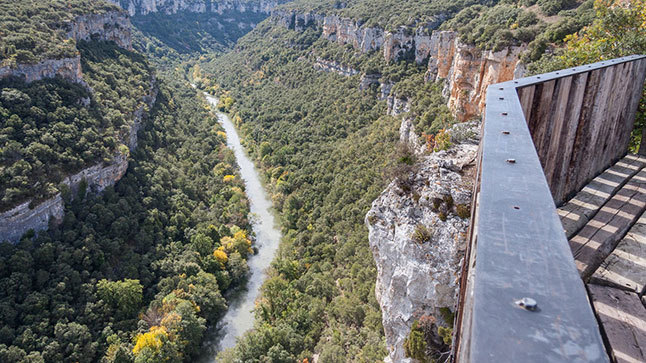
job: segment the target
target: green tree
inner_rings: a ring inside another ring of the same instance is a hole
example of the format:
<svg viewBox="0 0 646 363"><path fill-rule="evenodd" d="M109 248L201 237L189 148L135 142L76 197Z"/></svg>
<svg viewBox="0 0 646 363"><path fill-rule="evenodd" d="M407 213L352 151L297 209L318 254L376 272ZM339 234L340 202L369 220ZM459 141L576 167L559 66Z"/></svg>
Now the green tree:
<svg viewBox="0 0 646 363"><path fill-rule="evenodd" d="M139 281L140 280L129 279L125 279L121 281L111 281L104 279L97 282L97 296L117 311L117 313L124 317L132 317L141 307L143 296L143 287Z"/></svg>

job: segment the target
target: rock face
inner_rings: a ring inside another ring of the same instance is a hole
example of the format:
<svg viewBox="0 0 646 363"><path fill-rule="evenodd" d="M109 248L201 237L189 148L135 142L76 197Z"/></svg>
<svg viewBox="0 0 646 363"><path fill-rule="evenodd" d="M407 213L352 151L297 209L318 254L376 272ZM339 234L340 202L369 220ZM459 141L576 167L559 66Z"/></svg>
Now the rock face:
<svg viewBox="0 0 646 363"><path fill-rule="evenodd" d="M86 40L95 39L107 41L115 41L121 48L132 49L131 33L130 28L130 23L128 18L122 11L113 11L102 14L79 15L73 22L69 23L65 26L67 37L76 40Z"/></svg>
<svg viewBox="0 0 646 363"><path fill-rule="evenodd" d="M6 240L16 243L24 233L31 229L37 232L48 228L51 220L55 224L61 221L64 215L64 202L60 192L53 197L31 208L32 201L25 202L6 212L0 214L0 242ZM62 183L68 186L74 196L84 180L86 182L88 192L99 193L109 186L113 185L122 178L128 167L127 155L119 153L108 163L100 162L65 178ZM141 106L136 109L131 116L133 121L128 134L124 139L131 151L137 147L137 133L140 128L145 109L152 106L156 100L157 89L153 78L150 87L150 93L143 97Z"/></svg>
<svg viewBox="0 0 646 363"><path fill-rule="evenodd" d="M326 72L331 72L336 73L340 75L347 76L353 76L360 73L359 71L334 61L326 60L319 57L313 65L315 69Z"/></svg>
<svg viewBox="0 0 646 363"><path fill-rule="evenodd" d="M105 13L78 16L74 21L63 25L62 29L68 39L73 39L77 41L94 39L110 41L114 41L123 48L132 49L131 40L130 23L126 14L120 11L113 11ZM73 82L84 84L81 69L80 56L58 59L47 59L35 64L18 64L14 66L0 68L0 79L10 76L24 77L27 82L60 76Z"/></svg>
<svg viewBox="0 0 646 363"><path fill-rule="evenodd" d="M152 13L162 12L169 15L184 11L188 12L203 13L211 12L215 13L222 14L226 11L249 12L264 13L269 14L273 8L285 1L271 0L262 0L253 2L238 0L108 0L128 11L131 16L140 15L146 15Z"/></svg>
<svg viewBox="0 0 646 363"><path fill-rule="evenodd" d="M524 76L524 66L520 61L520 56L527 46L509 47L497 52L480 50L474 46L461 43L456 32L435 30L445 19L439 18L432 22L423 24L415 28L400 27L393 33L377 27L366 27L356 20L312 13L300 13L293 11L276 10L272 14L273 19L279 24L293 30L300 31L307 27L316 27L321 29L321 36L328 40L342 44L350 44L359 52L381 51L386 61L404 59L414 60L419 64L427 64L426 81L445 80L444 94L449 100L448 105L458 120L465 121L480 115L483 110L487 87L492 84ZM385 93L382 88L382 100L390 96L390 88ZM382 86L389 81L382 79Z"/></svg>
<svg viewBox="0 0 646 363"><path fill-rule="evenodd" d="M36 64L20 64L15 67L0 67L0 79L10 76L24 77L27 82L31 82L45 78L51 78L56 76L60 76L73 82L82 83L82 72L81 70L80 55L72 58L52 59L45 60Z"/></svg>
<svg viewBox="0 0 646 363"><path fill-rule="evenodd" d="M382 310L382 318L389 354L385 362L413 362L405 357L403 344L410 331L413 322L423 316L441 316L439 308L449 308L454 311L457 300L459 270L466 242L466 234L469 221L457 216L446 201L450 195L455 205L470 205L473 185L474 162L477 154L477 124L457 124L450 132L464 140L455 140L455 145L448 150L422 156L416 172L409 179L410 190L405 193L394 180L374 202L366 217L366 223L369 229L369 242L377 267L376 296ZM419 226L425 226L430 236L422 241L413 237ZM410 138L411 126L403 124L401 138L405 141Z"/></svg>
<svg viewBox="0 0 646 363"><path fill-rule="evenodd" d="M482 51L474 46L465 44L460 42L456 33L448 31L440 32L434 32L430 46L431 51L427 70L426 79L431 81L446 80L443 92L448 101L448 106L459 120L464 121L479 115L484 108L486 89L489 85L524 76L524 67L519 59L526 46L510 47L497 52L491 51Z"/></svg>

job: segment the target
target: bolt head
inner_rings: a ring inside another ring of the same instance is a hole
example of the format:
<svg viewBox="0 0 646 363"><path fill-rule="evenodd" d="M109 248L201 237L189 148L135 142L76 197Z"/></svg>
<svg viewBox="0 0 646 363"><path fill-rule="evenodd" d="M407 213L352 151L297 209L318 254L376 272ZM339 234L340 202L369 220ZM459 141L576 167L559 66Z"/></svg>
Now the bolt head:
<svg viewBox="0 0 646 363"><path fill-rule="evenodd" d="M531 311L536 311L538 307L535 299L528 297L524 297L521 299L516 301L515 304L520 307L526 310Z"/></svg>

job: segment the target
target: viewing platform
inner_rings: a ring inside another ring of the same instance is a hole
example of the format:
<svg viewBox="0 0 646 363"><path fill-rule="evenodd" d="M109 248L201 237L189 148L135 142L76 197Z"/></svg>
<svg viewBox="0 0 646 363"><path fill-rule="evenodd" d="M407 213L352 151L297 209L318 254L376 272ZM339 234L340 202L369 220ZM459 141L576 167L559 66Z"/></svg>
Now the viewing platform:
<svg viewBox="0 0 646 363"><path fill-rule="evenodd" d="M646 362L646 156L627 153L646 73L646 56L630 56L492 85L488 89L472 209L470 236L460 283L460 292L454 339L454 360L460 362Z"/></svg>

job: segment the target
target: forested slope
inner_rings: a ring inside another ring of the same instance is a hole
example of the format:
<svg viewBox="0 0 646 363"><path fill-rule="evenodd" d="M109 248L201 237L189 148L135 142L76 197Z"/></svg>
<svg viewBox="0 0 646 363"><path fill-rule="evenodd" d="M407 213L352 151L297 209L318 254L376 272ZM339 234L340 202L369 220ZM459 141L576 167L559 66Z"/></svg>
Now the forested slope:
<svg viewBox="0 0 646 363"><path fill-rule="evenodd" d="M313 66L317 55L337 53L340 46L319 38L320 33L313 29L300 33L265 22L241 40L233 52L202 66L203 72L196 74L198 84L221 95L221 108L231 112L241 132L246 146L261 168L273 194L274 204L281 213L282 228L285 236L256 310L256 330L245 335L234 351L225 353L223 359L291 361L318 355L321 362L339 362L353 357L358 361L380 361L386 354L379 308L374 296L375 268L368 245L363 219L372 201L388 182L387 167L394 151L401 120L387 115L386 101L379 101L377 88L359 90L360 76L347 77L315 70ZM397 78L422 77L424 69L408 62L387 65L378 54L361 58ZM420 97L420 103L430 104L432 97L442 99L437 90Z"/></svg>
<svg viewBox="0 0 646 363"><path fill-rule="evenodd" d="M63 44L80 59L80 78L45 78L29 83L17 76L0 79L0 144L3 208L29 197L37 201L59 191L65 204L62 220L37 234L29 230L18 243L0 242L0 362L182 361L193 359L207 326L213 324L228 307L222 293L240 284L247 276L246 258L252 253L252 237L248 217L249 207L232 152L225 146L226 137L213 114L184 79L183 69L157 74L140 53L123 48L113 41L69 39L56 32L51 44L42 42L44 54L34 53L35 60L47 60L60 54L46 52ZM82 181L74 191L57 182L88 164L110 161L116 153L129 159L127 172L119 182L96 195ZM67 2L68 10L60 20L92 14L95 8L120 12L110 4ZM18 13L32 15L34 25L46 14L43 2L28 3ZM137 149L130 145L135 109L142 108ZM141 98L153 90L157 100L149 107L142 107ZM2 23L17 28L24 19L9 11L12 23ZM40 36L26 29L24 37ZM52 1L53 10L59 10L59 2ZM3 40L3 49L15 49Z"/></svg>

